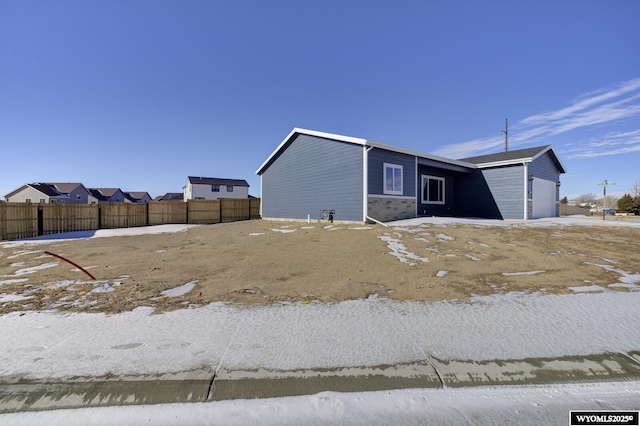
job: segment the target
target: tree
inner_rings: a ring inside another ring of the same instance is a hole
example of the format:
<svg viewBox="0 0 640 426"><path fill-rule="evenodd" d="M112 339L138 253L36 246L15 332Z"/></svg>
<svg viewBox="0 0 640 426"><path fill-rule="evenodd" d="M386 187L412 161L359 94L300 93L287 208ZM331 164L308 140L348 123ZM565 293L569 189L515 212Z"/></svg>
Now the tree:
<svg viewBox="0 0 640 426"><path fill-rule="evenodd" d="M566 204L568 204L568 200L566 195L565 197L560 200L560 204L568 205Z"/></svg>
<svg viewBox="0 0 640 426"><path fill-rule="evenodd" d="M622 212L631 213L635 213L635 205L634 198L633 198L628 194L623 195L618 201L617 205L618 211Z"/></svg>
<svg viewBox="0 0 640 426"><path fill-rule="evenodd" d="M596 196L593 192L588 194L582 194L575 198L575 202L579 204L591 204L596 200Z"/></svg>

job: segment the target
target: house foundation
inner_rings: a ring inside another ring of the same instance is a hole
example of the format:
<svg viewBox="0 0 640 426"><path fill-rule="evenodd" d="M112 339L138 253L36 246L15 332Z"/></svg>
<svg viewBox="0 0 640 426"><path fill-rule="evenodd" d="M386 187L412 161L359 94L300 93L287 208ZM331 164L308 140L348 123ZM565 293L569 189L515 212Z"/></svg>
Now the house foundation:
<svg viewBox="0 0 640 426"><path fill-rule="evenodd" d="M380 221L383 222L406 219L416 217L416 209L417 207L415 198L395 197L383 197L368 195L368 216Z"/></svg>

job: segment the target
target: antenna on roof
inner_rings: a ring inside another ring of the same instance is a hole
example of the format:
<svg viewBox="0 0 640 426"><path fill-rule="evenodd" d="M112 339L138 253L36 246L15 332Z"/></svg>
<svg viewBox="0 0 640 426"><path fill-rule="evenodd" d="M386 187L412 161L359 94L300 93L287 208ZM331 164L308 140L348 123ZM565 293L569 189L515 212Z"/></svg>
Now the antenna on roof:
<svg viewBox="0 0 640 426"><path fill-rule="evenodd" d="M505 138L505 152L508 152L508 120L506 117L505 122L505 130L502 131L503 134L504 132Z"/></svg>

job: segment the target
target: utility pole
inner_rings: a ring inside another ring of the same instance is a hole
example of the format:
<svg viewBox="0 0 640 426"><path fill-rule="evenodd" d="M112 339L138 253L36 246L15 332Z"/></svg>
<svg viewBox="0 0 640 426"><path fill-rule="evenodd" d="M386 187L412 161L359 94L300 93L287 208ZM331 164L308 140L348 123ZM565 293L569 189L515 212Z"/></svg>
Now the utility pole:
<svg viewBox="0 0 640 426"><path fill-rule="evenodd" d="M605 220L606 216L606 211L605 213L606 207L606 190L607 186L615 185L615 182L609 182L606 178L603 182L598 184L599 186L603 186L603 220Z"/></svg>
<svg viewBox="0 0 640 426"><path fill-rule="evenodd" d="M503 134L504 132L505 138L505 152L508 152L508 120L506 117L505 122L505 130L502 131Z"/></svg>

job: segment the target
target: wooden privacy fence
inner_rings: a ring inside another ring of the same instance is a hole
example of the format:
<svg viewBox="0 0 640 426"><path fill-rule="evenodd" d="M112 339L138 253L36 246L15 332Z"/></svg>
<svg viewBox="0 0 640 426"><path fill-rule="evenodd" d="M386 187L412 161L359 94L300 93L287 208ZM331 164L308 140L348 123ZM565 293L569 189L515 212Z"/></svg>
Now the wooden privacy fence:
<svg viewBox="0 0 640 426"><path fill-rule="evenodd" d="M64 232L133 227L167 224L210 224L260 218L260 199L256 198L243 199L195 200L184 202L151 202L144 204L130 203L66 204L0 203L0 240L10 240Z"/></svg>

